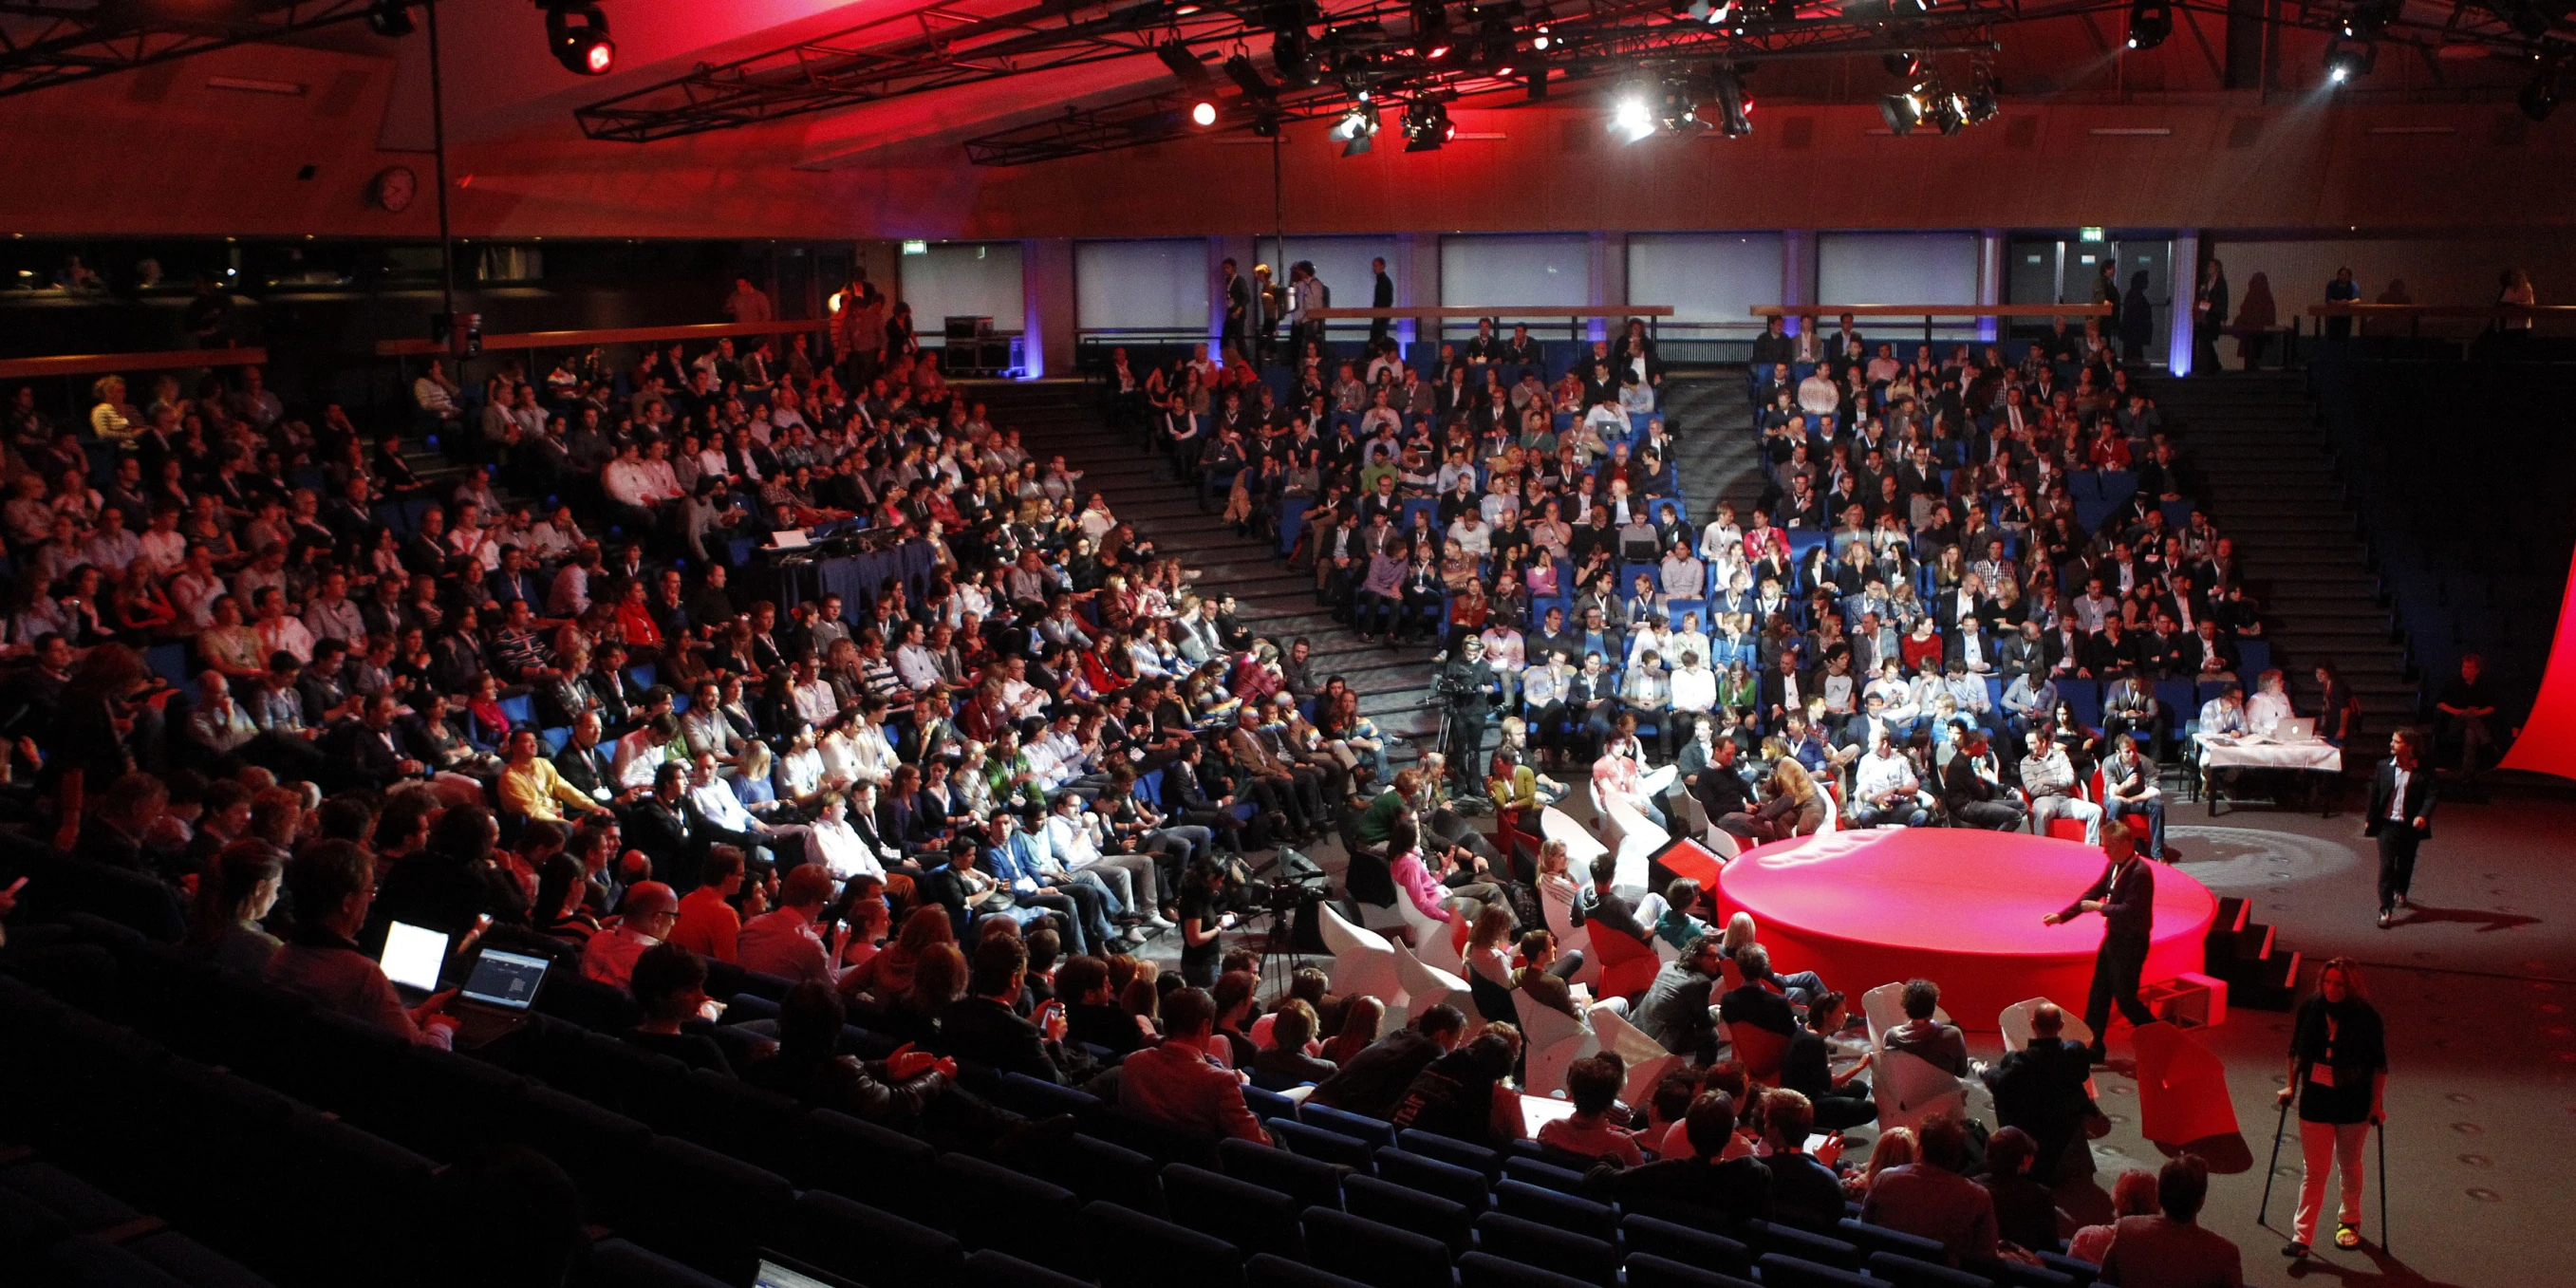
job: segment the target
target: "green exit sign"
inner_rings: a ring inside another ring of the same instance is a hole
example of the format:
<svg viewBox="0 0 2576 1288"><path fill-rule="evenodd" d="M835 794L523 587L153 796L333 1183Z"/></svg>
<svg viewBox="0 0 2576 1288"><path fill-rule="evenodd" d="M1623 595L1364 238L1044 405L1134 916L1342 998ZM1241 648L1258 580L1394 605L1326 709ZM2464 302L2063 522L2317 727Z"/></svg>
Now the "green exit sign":
<svg viewBox="0 0 2576 1288"><path fill-rule="evenodd" d="M2085 227L2080 230L2080 240L2089 243L2097 243L2105 240L2105 230L2101 227Z"/></svg>
<svg viewBox="0 0 2576 1288"><path fill-rule="evenodd" d="M928 247L926 240L904 240L901 247L901 253L905 255L926 255ZM2090 239L2098 240L2098 236Z"/></svg>

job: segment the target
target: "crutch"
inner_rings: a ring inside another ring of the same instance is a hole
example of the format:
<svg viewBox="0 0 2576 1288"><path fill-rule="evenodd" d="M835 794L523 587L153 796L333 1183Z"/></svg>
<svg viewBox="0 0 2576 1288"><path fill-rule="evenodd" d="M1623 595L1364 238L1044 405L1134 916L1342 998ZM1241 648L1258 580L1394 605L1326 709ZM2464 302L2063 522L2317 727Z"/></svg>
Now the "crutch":
<svg viewBox="0 0 2576 1288"><path fill-rule="evenodd" d="M2277 1171L2278 1157L2286 1127L2286 1118L2291 1103L2287 1098L2280 1101L2280 1108L2270 1163L2267 1167L2266 1181L2260 1206L2258 1210L2258 1225L2268 1229L2268 1203ZM2385 1196L2383 1187L2382 1199L2384 1206ZM2384 1154L2383 1150L2383 1173L2384 1169Z"/></svg>
<svg viewBox="0 0 2576 1288"><path fill-rule="evenodd" d="M2379 1244L2382 1254L2389 1251L2389 1228L2387 1210L2388 1195L2386 1175L2385 1126L2383 1120L2376 1125L2380 1213L2381 1219Z"/></svg>

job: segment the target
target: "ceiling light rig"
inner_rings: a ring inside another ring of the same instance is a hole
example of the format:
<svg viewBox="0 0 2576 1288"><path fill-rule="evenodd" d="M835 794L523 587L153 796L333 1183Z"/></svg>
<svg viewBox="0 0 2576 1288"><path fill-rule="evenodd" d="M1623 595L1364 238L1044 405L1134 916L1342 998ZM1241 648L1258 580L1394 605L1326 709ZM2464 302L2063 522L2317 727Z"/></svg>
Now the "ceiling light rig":
<svg viewBox="0 0 2576 1288"><path fill-rule="evenodd" d="M1945 135L1956 135L1968 127L1988 122L2000 113L2000 84L1989 66L1981 64L1973 69L1964 90L1953 90L1936 71L1927 72L1903 90L1883 96L1879 102L1883 118L1893 135L1905 136L1926 125Z"/></svg>
<svg viewBox="0 0 2576 1288"><path fill-rule="evenodd" d="M2169 0L2134 0L2130 8L2125 46L2129 51L2153 50L2169 37L2173 29L2173 12Z"/></svg>
<svg viewBox="0 0 2576 1288"><path fill-rule="evenodd" d="M1425 95L1414 99L1407 109L1401 127L1407 141L1405 152L1437 151L1455 137L1456 129L1445 106L1435 98Z"/></svg>
<svg viewBox="0 0 2576 1288"><path fill-rule="evenodd" d="M1328 137L1345 145L1342 154L1345 158L1364 154L1372 150L1374 137L1379 128L1378 110L1370 95L1363 90L1356 102L1345 112L1328 133Z"/></svg>
<svg viewBox="0 0 2576 1288"><path fill-rule="evenodd" d="M2562 89L2565 69L2563 64L2553 60L2542 60L2536 66L2532 76L2518 93L2516 102L2525 116L2536 122L2545 121L2557 107Z"/></svg>
<svg viewBox="0 0 2576 1288"><path fill-rule="evenodd" d="M597 5L570 0L538 0L545 13L545 26L549 51L564 68L581 75L602 76L613 70L616 53L607 18Z"/></svg>
<svg viewBox="0 0 2576 1288"><path fill-rule="evenodd" d="M2324 58L2324 66L2328 85L2338 87L2367 76L2375 66L2376 44L2353 42L2338 37L2329 41Z"/></svg>

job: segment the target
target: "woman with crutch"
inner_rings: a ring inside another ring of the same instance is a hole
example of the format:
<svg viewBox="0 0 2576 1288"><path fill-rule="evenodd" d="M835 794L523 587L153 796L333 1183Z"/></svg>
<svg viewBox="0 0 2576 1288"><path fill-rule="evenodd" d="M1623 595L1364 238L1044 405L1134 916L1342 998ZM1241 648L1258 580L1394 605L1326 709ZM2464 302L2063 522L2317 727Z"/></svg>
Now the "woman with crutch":
<svg viewBox="0 0 2576 1288"><path fill-rule="evenodd" d="M2366 998L2358 968L2347 958L2335 957L2319 973L2316 992L2299 1007L2293 1027L2290 1082L2279 1094L2285 1105L2295 1096L2301 1123L2302 1179L2292 1239L2281 1251L2290 1258L2307 1257L2321 1215L2330 1167L2341 1172L2335 1245L2345 1250L2359 1247L2364 1184L2363 1147L2369 1130L2383 1121L2387 1068L2382 1017Z"/></svg>

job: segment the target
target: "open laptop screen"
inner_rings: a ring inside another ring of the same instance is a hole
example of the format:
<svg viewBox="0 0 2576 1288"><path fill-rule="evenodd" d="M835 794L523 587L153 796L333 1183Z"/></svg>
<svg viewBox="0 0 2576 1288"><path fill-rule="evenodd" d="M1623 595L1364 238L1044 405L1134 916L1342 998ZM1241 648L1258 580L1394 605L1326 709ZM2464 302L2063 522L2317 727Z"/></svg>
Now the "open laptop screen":
<svg viewBox="0 0 2576 1288"><path fill-rule="evenodd" d="M461 990L465 998L508 1010L523 1011L531 1006L549 966L544 958L503 951L487 949L480 954L468 979Z"/></svg>
<svg viewBox="0 0 2576 1288"><path fill-rule="evenodd" d="M427 992L437 991L448 948L448 936L434 930L394 921L389 925L380 963L388 978L397 985Z"/></svg>

